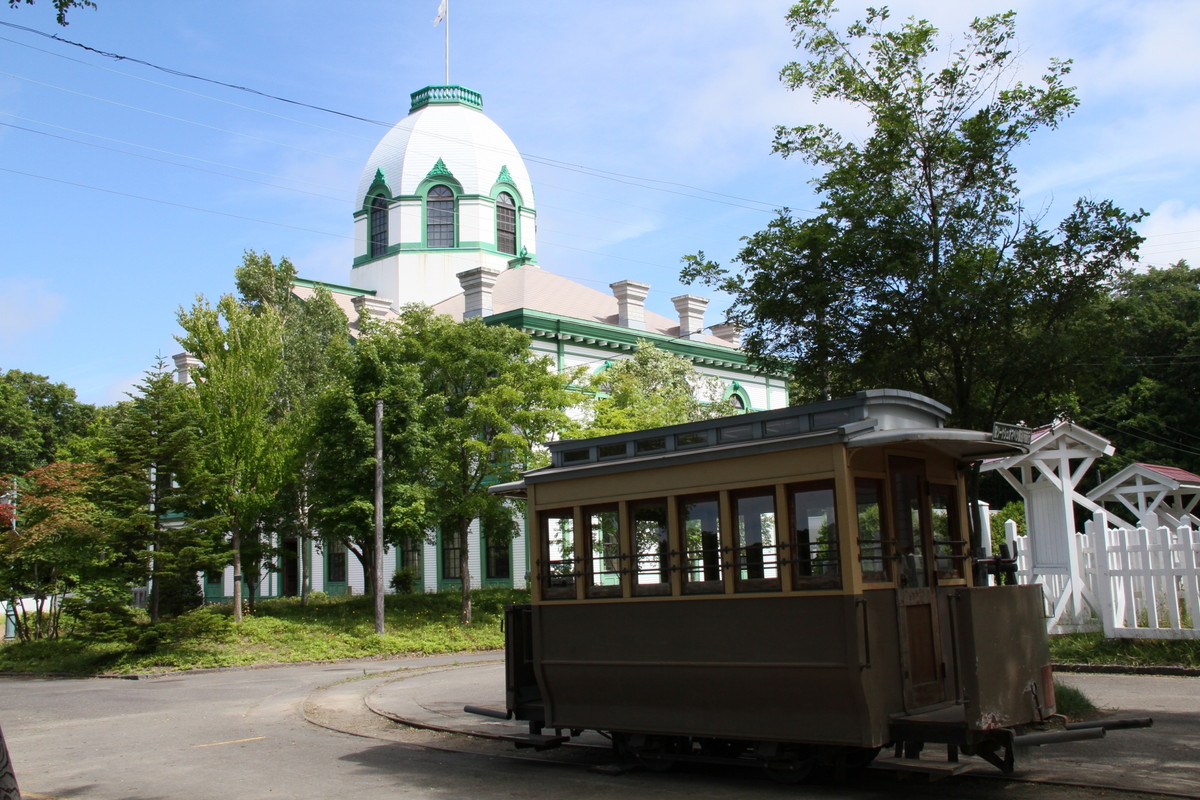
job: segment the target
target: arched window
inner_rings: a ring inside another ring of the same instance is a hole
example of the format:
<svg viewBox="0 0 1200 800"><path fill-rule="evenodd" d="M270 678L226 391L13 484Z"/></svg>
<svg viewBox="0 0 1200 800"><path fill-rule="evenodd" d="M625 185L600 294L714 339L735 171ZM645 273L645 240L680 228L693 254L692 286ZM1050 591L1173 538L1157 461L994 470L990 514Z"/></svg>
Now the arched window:
<svg viewBox="0 0 1200 800"><path fill-rule="evenodd" d="M500 252L515 255L517 251L516 224L516 206L513 198L508 192L501 192L497 198L496 207L497 247Z"/></svg>
<svg viewBox="0 0 1200 800"><path fill-rule="evenodd" d="M382 195L376 195L372 201L369 220L370 234L369 256L373 258L385 255L388 247L388 206L386 198Z"/></svg>
<svg viewBox="0 0 1200 800"><path fill-rule="evenodd" d="M451 189L444 185L436 185L429 190L427 198L426 243L428 247L455 247L455 206L454 195Z"/></svg>

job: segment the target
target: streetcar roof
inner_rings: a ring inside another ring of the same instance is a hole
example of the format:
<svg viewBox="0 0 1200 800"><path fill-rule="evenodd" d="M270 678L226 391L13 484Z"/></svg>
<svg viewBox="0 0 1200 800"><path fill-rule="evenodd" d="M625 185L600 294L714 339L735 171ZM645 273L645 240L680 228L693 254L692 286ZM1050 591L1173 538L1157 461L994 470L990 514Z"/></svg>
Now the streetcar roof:
<svg viewBox="0 0 1200 800"><path fill-rule="evenodd" d="M918 442L964 462L1026 451L1023 445L997 441L984 432L943 427L950 409L928 397L902 390L878 389L859 392L852 397L588 439L567 440L549 443L552 465L525 472L523 480L490 487L493 494L522 497L528 484L577 477L583 474L594 475L840 443L851 448Z"/></svg>

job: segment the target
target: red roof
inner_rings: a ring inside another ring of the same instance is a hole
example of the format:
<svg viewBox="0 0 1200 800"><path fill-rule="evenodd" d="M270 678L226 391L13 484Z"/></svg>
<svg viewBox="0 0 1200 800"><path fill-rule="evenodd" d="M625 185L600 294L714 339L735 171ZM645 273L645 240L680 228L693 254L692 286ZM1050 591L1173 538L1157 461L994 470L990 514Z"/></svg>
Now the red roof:
<svg viewBox="0 0 1200 800"><path fill-rule="evenodd" d="M1162 465L1156 465L1144 463L1138 463L1138 466L1151 470L1179 483L1194 484L1200 484L1200 476L1184 469Z"/></svg>

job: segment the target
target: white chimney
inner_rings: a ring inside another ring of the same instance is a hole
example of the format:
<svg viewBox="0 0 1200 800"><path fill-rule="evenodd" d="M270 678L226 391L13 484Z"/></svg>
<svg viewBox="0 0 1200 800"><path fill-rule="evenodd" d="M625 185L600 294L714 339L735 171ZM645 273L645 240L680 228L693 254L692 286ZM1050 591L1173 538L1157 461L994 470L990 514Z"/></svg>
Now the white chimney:
<svg viewBox="0 0 1200 800"><path fill-rule="evenodd" d="M193 385L192 371L201 365L201 361L190 353L184 352L172 356L176 367L176 382L185 386Z"/></svg>
<svg viewBox="0 0 1200 800"><path fill-rule="evenodd" d="M500 272L492 267L481 266L456 274L463 289L465 303L463 315L463 319L469 319L475 317L488 316L493 313L493 305L492 294Z"/></svg>
<svg viewBox="0 0 1200 800"><path fill-rule="evenodd" d="M693 340L701 340L704 334L703 315L709 300L695 295L686 294L671 298L679 317L680 325L679 337Z"/></svg>
<svg viewBox="0 0 1200 800"><path fill-rule="evenodd" d="M640 330L645 330L644 302L650 288L649 284L642 283L630 280L624 280L609 284L618 303L618 324L623 327Z"/></svg>
<svg viewBox="0 0 1200 800"><path fill-rule="evenodd" d="M710 326L710 331L714 336L730 343L735 347L740 347L742 330L739 326L729 323L720 323Z"/></svg>
<svg viewBox="0 0 1200 800"><path fill-rule="evenodd" d="M389 300L365 294L352 298L351 303L360 317L366 316L371 318L383 320L391 310L391 304Z"/></svg>

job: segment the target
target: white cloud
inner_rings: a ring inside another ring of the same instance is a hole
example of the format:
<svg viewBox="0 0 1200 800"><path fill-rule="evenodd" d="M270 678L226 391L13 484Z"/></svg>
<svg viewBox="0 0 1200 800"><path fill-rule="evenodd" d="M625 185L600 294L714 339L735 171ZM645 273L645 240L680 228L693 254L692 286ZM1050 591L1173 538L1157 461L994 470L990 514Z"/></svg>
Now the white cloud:
<svg viewBox="0 0 1200 800"><path fill-rule="evenodd" d="M1141 249L1141 267L1163 267L1185 258L1192 267L1200 266L1200 206L1190 205L1172 198L1155 208L1141 225L1139 232L1147 238Z"/></svg>
<svg viewBox="0 0 1200 800"><path fill-rule="evenodd" d="M60 318L65 302L63 296L48 289L45 281L9 281L0 297L0 343L13 344L26 337L54 327Z"/></svg>

